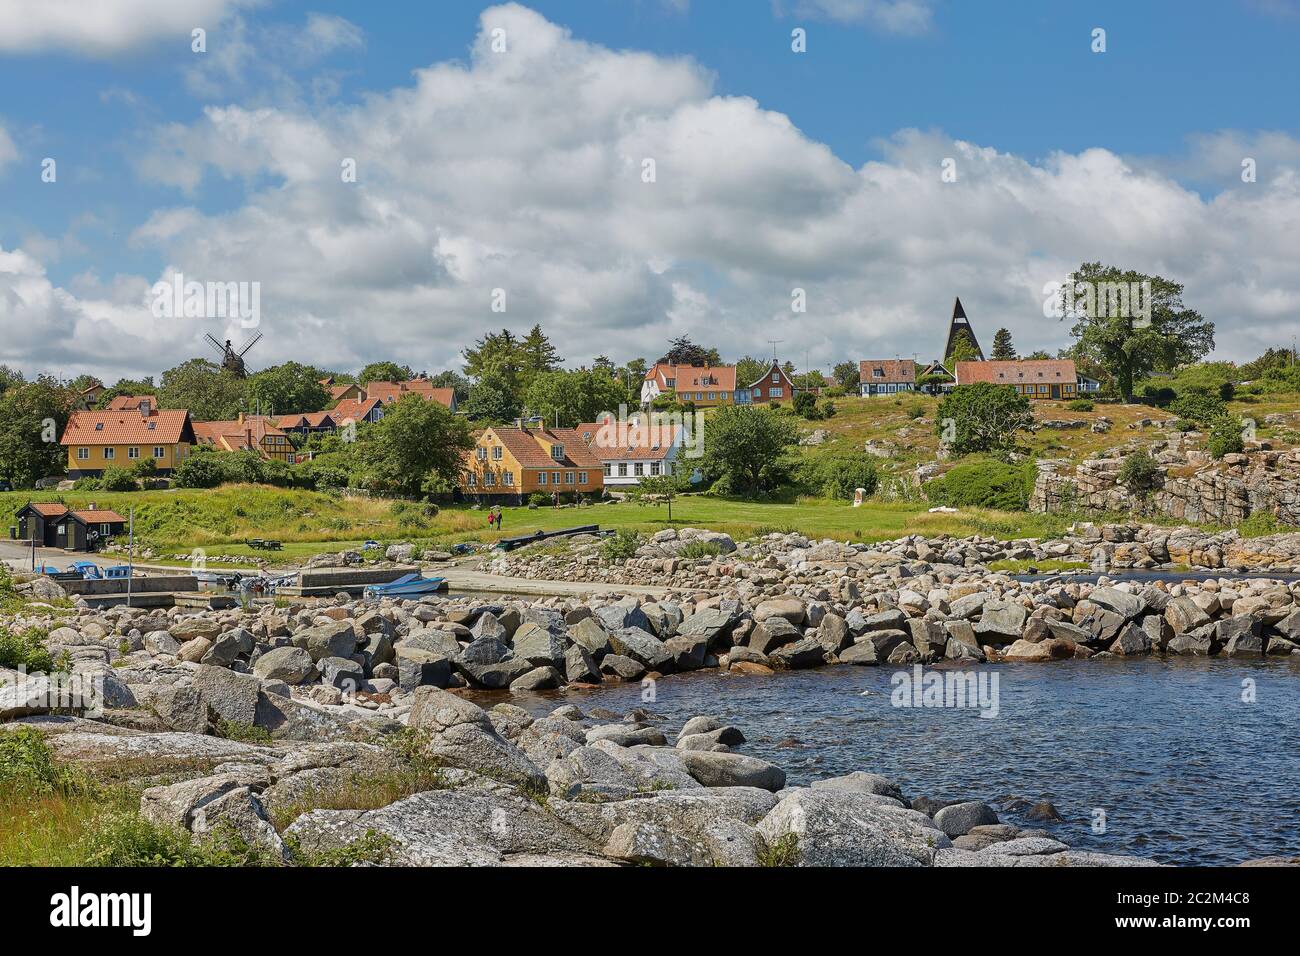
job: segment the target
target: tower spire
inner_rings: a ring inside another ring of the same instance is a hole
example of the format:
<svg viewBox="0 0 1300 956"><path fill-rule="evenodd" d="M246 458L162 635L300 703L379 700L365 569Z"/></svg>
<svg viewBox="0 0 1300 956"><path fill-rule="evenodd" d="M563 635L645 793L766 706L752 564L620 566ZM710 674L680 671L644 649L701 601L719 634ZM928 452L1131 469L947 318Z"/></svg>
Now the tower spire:
<svg viewBox="0 0 1300 956"><path fill-rule="evenodd" d="M951 320L942 360L946 362L952 354L958 335L966 338L970 346L976 354L979 361L984 361L985 357L960 301L960 297L955 297Z"/></svg>

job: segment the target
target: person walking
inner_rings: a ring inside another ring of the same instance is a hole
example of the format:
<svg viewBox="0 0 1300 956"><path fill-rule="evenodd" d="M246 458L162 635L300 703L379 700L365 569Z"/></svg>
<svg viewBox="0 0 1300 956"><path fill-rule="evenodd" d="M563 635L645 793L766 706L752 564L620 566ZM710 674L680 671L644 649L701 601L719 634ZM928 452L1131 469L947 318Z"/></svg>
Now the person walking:
<svg viewBox="0 0 1300 956"><path fill-rule="evenodd" d="M499 505L495 508L496 514L497 530L500 531L502 526L503 512Z"/></svg>

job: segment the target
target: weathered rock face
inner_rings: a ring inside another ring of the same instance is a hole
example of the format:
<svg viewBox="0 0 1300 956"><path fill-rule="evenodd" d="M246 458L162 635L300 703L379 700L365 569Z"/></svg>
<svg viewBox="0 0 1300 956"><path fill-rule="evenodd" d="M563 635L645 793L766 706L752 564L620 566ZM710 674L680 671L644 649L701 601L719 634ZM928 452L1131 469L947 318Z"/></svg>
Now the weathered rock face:
<svg viewBox="0 0 1300 956"><path fill-rule="evenodd" d="M1271 513L1283 524L1300 525L1300 451L1265 451L1227 455L1218 463L1197 452L1185 453L1175 448L1159 453L1157 459L1165 469L1152 490L1134 492L1118 481L1124 458L1089 459L1070 469L1068 461L1041 461L1030 504L1031 510L1046 512L1080 508L1109 512L1122 512L1198 523L1236 525L1255 512Z"/></svg>
<svg viewBox="0 0 1300 956"><path fill-rule="evenodd" d="M515 783L542 786L545 782L545 776L516 746L499 735L485 711L474 704L437 688L421 687L415 692L415 700L408 718L408 727L429 732L426 749L430 756L450 766L492 775Z"/></svg>
<svg viewBox="0 0 1300 956"><path fill-rule="evenodd" d="M883 802L877 795L822 789L799 789L785 797L758 825L757 829L769 846L786 846L799 866L933 866L936 851L952 846L950 840L926 815Z"/></svg>

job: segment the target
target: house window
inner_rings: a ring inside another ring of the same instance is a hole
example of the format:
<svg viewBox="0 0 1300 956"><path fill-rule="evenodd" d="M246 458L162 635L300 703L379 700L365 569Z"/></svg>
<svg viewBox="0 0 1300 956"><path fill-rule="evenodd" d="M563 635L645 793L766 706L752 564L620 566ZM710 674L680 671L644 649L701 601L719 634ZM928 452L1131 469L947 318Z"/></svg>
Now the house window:
<svg viewBox="0 0 1300 956"><path fill-rule="evenodd" d="M90 456L88 447L79 447L77 450L77 460L88 460Z"/></svg>
<svg viewBox="0 0 1300 956"><path fill-rule="evenodd" d="M487 461L487 448L479 447L476 451L476 456L478 460L483 461Z"/></svg>
<svg viewBox="0 0 1300 956"><path fill-rule="evenodd" d="M551 446L551 458L558 461L564 459L564 446L556 444Z"/></svg>
<svg viewBox="0 0 1300 956"><path fill-rule="evenodd" d="M588 472L584 471L578 473L578 483L582 485L588 484L589 479Z"/></svg>
<svg viewBox="0 0 1300 956"><path fill-rule="evenodd" d="M56 531L57 535L61 537L66 535L66 524L58 524Z"/></svg>
<svg viewBox="0 0 1300 956"><path fill-rule="evenodd" d="M1046 394L1048 391L1048 387L1045 385L1041 385L1037 387L1040 394Z"/></svg>
<svg viewBox="0 0 1300 956"><path fill-rule="evenodd" d="M469 472L466 477L466 482L468 486L473 487L477 485L477 476L474 472Z"/></svg>
<svg viewBox="0 0 1300 956"><path fill-rule="evenodd" d="M513 472L506 471L503 475L503 483L505 486L512 487L514 486L514 477Z"/></svg>
<svg viewBox="0 0 1300 956"><path fill-rule="evenodd" d="M644 466L642 462L638 462L634 464L634 469L633 474L637 477L642 477L644 474Z"/></svg>
<svg viewBox="0 0 1300 956"><path fill-rule="evenodd" d="M139 446L132 446L128 448L128 459L134 460L139 458Z"/></svg>
<svg viewBox="0 0 1300 956"><path fill-rule="evenodd" d="M101 523L99 528L101 535L109 535L111 532L111 525L107 523Z"/></svg>
<svg viewBox="0 0 1300 956"><path fill-rule="evenodd" d="M619 477L626 477L628 473L628 467L626 462L621 462L618 466L618 473Z"/></svg>
<svg viewBox="0 0 1300 956"><path fill-rule="evenodd" d="M492 487L496 485L496 478L495 474L491 472L487 472L484 476L484 482L485 486Z"/></svg>
<svg viewBox="0 0 1300 956"><path fill-rule="evenodd" d="M723 401L727 401L729 397L729 392L720 392L720 399Z"/></svg>
<svg viewBox="0 0 1300 956"><path fill-rule="evenodd" d="M612 477L613 473L613 464L607 461L604 465L604 477Z"/></svg>
<svg viewBox="0 0 1300 956"><path fill-rule="evenodd" d="M115 457L115 448L108 446L103 449L103 456L105 460L113 460Z"/></svg>
<svg viewBox="0 0 1300 956"><path fill-rule="evenodd" d="M652 461L650 465L650 474L653 476L657 476L661 474L661 463L658 461Z"/></svg>
<svg viewBox="0 0 1300 956"><path fill-rule="evenodd" d="M495 460L502 460L503 456L503 448L500 446L496 446L492 448L492 458Z"/></svg>
<svg viewBox="0 0 1300 956"><path fill-rule="evenodd" d="M103 422L96 423L95 428L96 431L103 431L103 424Z"/></svg>
<svg viewBox="0 0 1300 956"><path fill-rule="evenodd" d="M557 471L551 473L551 480L552 484L558 486L561 482L561 473Z"/></svg>
<svg viewBox="0 0 1300 956"><path fill-rule="evenodd" d="M783 389L779 387L773 387L769 389L769 397L774 398L778 398L783 397Z"/></svg>
<svg viewBox="0 0 1300 956"><path fill-rule="evenodd" d="M151 431L156 429L156 422L151 422L146 423L146 428Z"/></svg>
<svg viewBox="0 0 1300 956"><path fill-rule="evenodd" d="M546 471L542 471L538 473L538 485L546 485L548 476Z"/></svg>
<svg viewBox="0 0 1300 956"><path fill-rule="evenodd" d="M708 392L708 400L712 401L716 400L716 393L712 392Z"/></svg>
<svg viewBox="0 0 1300 956"><path fill-rule="evenodd" d="M574 484L576 477L575 472L569 471L565 473L565 484L570 485Z"/></svg>
<svg viewBox="0 0 1300 956"><path fill-rule="evenodd" d="M874 368L872 373L873 377L878 378L884 378L884 372L883 368Z"/></svg>
<svg viewBox="0 0 1300 956"><path fill-rule="evenodd" d="M773 383L777 383L781 380L778 372L774 371L772 374L771 380Z"/></svg>

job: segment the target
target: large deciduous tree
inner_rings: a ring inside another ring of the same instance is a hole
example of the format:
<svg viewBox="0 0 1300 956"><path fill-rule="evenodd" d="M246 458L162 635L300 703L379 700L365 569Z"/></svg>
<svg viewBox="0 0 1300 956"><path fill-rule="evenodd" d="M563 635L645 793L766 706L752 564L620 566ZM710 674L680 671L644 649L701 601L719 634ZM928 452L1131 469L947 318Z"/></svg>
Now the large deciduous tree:
<svg viewBox="0 0 1300 956"><path fill-rule="evenodd" d="M706 476L715 481L723 479L731 491L746 497L754 497L775 487L788 472L787 451L797 442L797 427L791 418L773 409L744 406L723 406L713 411L704 423L702 468Z"/></svg>
<svg viewBox="0 0 1300 956"><path fill-rule="evenodd" d="M16 487L31 487L38 479L54 474L62 474L66 469L66 454L60 442L76 394L52 378L43 376L29 383L12 385L0 395L0 475Z"/></svg>
<svg viewBox="0 0 1300 956"><path fill-rule="evenodd" d="M1034 422L1029 399L1010 386L978 382L956 387L940 403L936 418L936 430L945 446L955 455L1012 450L1016 445L1018 432L1030 427Z"/></svg>
<svg viewBox="0 0 1300 956"><path fill-rule="evenodd" d="M1180 365L1200 360L1214 348L1214 324L1182 303L1183 285L1158 276L1085 261L1061 290L1061 306L1067 317L1076 320L1071 333L1077 340L1077 354L1094 359L1112 376L1123 400L1132 401L1134 382L1153 371L1171 371ZM1149 287L1149 300L1144 290Z"/></svg>
<svg viewBox="0 0 1300 956"><path fill-rule="evenodd" d="M408 395L386 408L383 418L360 433L354 453L368 484L378 488L410 494L455 487L462 465L462 453L473 446L468 423L438 402L428 401L417 395Z"/></svg>
<svg viewBox="0 0 1300 956"><path fill-rule="evenodd" d="M265 369L248 378L245 385L248 409L266 414L274 413L278 415L309 412L323 409L329 401L329 394L320 382L321 374L317 369L294 362L289 362Z"/></svg>
<svg viewBox="0 0 1300 956"><path fill-rule="evenodd" d="M163 373L157 396L161 407L188 410L192 419L198 421L233 420L245 406L245 380L204 359L192 359Z"/></svg>

